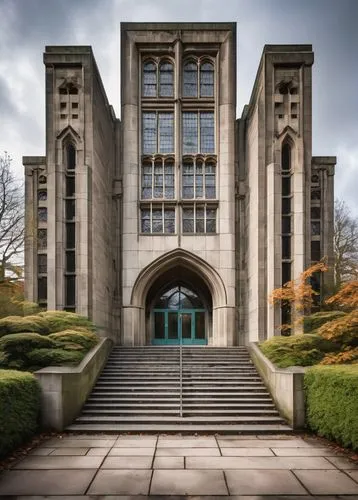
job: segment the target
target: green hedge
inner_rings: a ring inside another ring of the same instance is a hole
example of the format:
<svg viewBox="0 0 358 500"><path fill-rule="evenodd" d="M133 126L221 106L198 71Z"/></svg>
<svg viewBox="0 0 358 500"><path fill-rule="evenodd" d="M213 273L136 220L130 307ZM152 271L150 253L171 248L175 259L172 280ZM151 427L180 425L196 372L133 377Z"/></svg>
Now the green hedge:
<svg viewBox="0 0 358 500"><path fill-rule="evenodd" d="M69 328L73 329L75 327L83 327L88 330L95 331L95 327L93 323L87 318L74 313L63 311L46 311L38 314L38 316L45 319L49 326L49 331L52 333L63 331Z"/></svg>
<svg viewBox="0 0 358 500"><path fill-rule="evenodd" d="M347 447L351 447L358 451L358 364L354 364L349 366L319 366L309 369L305 375L306 403L307 422L309 427L319 435L336 441Z"/></svg>
<svg viewBox="0 0 358 500"><path fill-rule="evenodd" d="M342 317L346 314L342 311L320 311L304 317L304 332L308 333L312 332L328 322Z"/></svg>
<svg viewBox="0 0 358 500"><path fill-rule="evenodd" d="M29 364L35 369L39 369L43 367L50 366L77 365L81 362L84 357L86 353L82 351L72 350L73 351L66 350L59 348L49 349L44 348L40 349L33 349L27 356Z"/></svg>
<svg viewBox="0 0 358 500"><path fill-rule="evenodd" d="M25 372L19 372L11 370L0 370L0 458L2 458L26 440L33 436L38 429L40 408L40 388L36 379L32 374Z"/></svg>
<svg viewBox="0 0 358 500"><path fill-rule="evenodd" d="M258 345L265 356L280 368L285 368L291 366L311 366L321 361L327 352L331 352L333 349L332 343L324 339L318 335L310 334L297 334L289 337L279 336L274 337Z"/></svg>
<svg viewBox="0 0 358 500"><path fill-rule="evenodd" d="M45 335L51 332L49 325L49 323L46 318L44 318L39 315L32 315L23 317L19 316L9 316L0 320L0 337L10 334L17 333L31 332L40 334Z"/></svg>
<svg viewBox="0 0 358 500"><path fill-rule="evenodd" d="M75 329L68 329L60 332L54 333L49 335L49 338L53 340L59 348L65 348L70 350L75 349L83 350L87 351L92 348L98 343L98 339L96 335L92 332L81 328Z"/></svg>

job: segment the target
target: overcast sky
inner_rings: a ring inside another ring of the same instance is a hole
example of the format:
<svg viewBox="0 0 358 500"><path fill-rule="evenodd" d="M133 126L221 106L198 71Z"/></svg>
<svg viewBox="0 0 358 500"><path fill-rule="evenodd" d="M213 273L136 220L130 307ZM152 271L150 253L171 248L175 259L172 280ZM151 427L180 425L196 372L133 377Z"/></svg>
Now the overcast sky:
<svg viewBox="0 0 358 500"><path fill-rule="evenodd" d="M120 21L144 22L187 21L236 21L238 34L238 116L249 99L264 44L312 43L315 55L313 70L313 155L336 155L338 159L336 171L336 196L345 200L358 217L358 0L0 0L0 152L6 150L13 158L18 175L22 177L21 155L45 155L45 103L43 53L45 45L92 45L109 101L113 104L116 114L120 117L119 44Z"/></svg>

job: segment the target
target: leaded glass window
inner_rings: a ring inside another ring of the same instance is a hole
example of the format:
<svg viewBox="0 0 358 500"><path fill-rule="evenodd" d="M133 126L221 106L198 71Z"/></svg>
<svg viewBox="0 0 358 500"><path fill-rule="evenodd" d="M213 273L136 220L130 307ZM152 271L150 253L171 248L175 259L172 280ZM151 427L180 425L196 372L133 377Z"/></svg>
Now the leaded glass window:
<svg viewBox="0 0 358 500"><path fill-rule="evenodd" d="M212 207L205 205L195 205L193 206L183 207L183 233L216 233L216 207Z"/></svg>
<svg viewBox="0 0 358 500"><path fill-rule="evenodd" d="M38 247L39 249L43 249L47 248L47 229L38 229L38 235L37 233L38 239Z"/></svg>
<svg viewBox="0 0 358 500"><path fill-rule="evenodd" d="M156 64L151 61L144 63L143 68L143 97L156 97L157 93L157 68Z"/></svg>
<svg viewBox="0 0 358 500"><path fill-rule="evenodd" d="M142 199L163 198L170 199L174 198L174 159L167 159L157 158L154 163L150 161L144 161L142 167Z"/></svg>
<svg viewBox="0 0 358 500"><path fill-rule="evenodd" d="M212 63L206 62L200 66L200 97L214 97L214 67Z"/></svg>
<svg viewBox="0 0 358 500"><path fill-rule="evenodd" d="M151 205L147 207L141 209L141 232L148 234L152 233L161 234L169 234L175 232L175 207L167 207L163 204L159 205Z"/></svg>
<svg viewBox="0 0 358 500"><path fill-rule="evenodd" d="M39 190L38 193L38 201L46 201L47 199L47 190Z"/></svg>
<svg viewBox="0 0 358 500"><path fill-rule="evenodd" d="M158 112L159 124L159 153L170 153L174 151L174 118L173 113L166 113Z"/></svg>
<svg viewBox="0 0 358 500"><path fill-rule="evenodd" d="M172 153L174 149L174 114L171 112L157 112L151 111L149 112L143 112L142 119L142 150L143 154L168 153Z"/></svg>
<svg viewBox="0 0 358 500"><path fill-rule="evenodd" d="M173 85L174 81L174 77L173 64L167 61L165 61L160 64L159 71L159 97L173 97L174 93Z"/></svg>
<svg viewBox="0 0 358 500"><path fill-rule="evenodd" d="M193 61L190 61L184 64L183 77L183 97L198 97L198 68L197 63Z"/></svg>
<svg viewBox="0 0 358 500"><path fill-rule="evenodd" d="M157 112L143 112L142 119L143 148L142 149L143 154L152 154L157 152Z"/></svg>
<svg viewBox="0 0 358 500"><path fill-rule="evenodd" d="M188 160L184 161L182 171L182 199L188 199L201 198L214 199L216 191L215 186L215 172L216 168L214 162L208 161L204 164L203 160L198 159L194 162L193 160Z"/></svg>
<svg viewBox="0 0 358 500"><path fill-rule="evenodd" d="M213 153L215 149L214 132L214 112L200 112L200 153Z"/></svg>
<svg viewBox="0 0 358 500"><path fill-rule="evenodd" d="M215 153L215 135L214 116L214 112L208 112L183 112L183 154L202 153Z"/></svg>
<svg viewBox="0 0 358 500"><path fill-rule="evenodd" d="M47 208L43 207L39 207L38 210L38 221L41 222L47 222Z"/></svg>
<svg viewBox="0 0 358 500"><path fill-rule="evenodd" d="M45 254L38 254L38 273L41 274L46 274L47 272L47 255Z"/></svg>

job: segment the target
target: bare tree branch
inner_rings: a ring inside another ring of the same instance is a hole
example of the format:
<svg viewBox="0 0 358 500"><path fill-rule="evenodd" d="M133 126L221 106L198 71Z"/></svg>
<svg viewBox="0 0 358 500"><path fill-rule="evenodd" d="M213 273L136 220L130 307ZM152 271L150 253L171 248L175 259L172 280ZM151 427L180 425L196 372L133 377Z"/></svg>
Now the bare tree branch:
<svg viewBox="0 0 358 500"><path fill-rule="evenodd" d="M336 200L335 205L335 226L334 230L335 274L335 282L337 287L339 287L345 282L352 280L357 279L358 275L358 219L352 216L349 208L343 200Z"/></svg>
<svg viewBox="0 0 358 500"><path fill-rule="evenodd" d="M15 177L11 169L11 159L6 151L0 158L0 282L5 279L5 273L6 269L11 269L14 264L13 259L23 252L24 236L24 192L23 185Z"/></svg>

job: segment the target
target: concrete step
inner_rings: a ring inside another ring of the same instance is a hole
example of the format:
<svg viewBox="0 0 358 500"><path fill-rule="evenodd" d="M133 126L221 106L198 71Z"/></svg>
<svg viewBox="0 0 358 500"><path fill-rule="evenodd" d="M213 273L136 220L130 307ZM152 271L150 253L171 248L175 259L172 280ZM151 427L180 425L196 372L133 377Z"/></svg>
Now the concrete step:
<svg viewBox="0 0 358 500"><path fill-rule="evenodd" d="M140 415L133 417L133 415L125 416L100 416L82 415L76 419L75 423L146 423L181 423L200 424L205 426L211 423L219 424L220 423L258 423L262 424L267 423L271 424L284 423L283 419L278 416L236 416L230 415L226 417L220 416L187 416L183 417L170 415L165 416L157 415Z"/></svg>
<svg viewBox="0 0 358 500"><path fill-rule="evenodd" d="M123 433L127 432L132 433L156 433L163 432L176 434L179 433L202 433L207 434L207 432L221 434L254 434L258 435L265 434L293 434L292 428L285 424L256 424L252 423L248 424L233 424L211 423L204 426L200 424L199 425L182 423L173 424L171 423L150 424L146 423L142 424L137 423L133 424L123 423L110 424L106 423L76 423L67 427L66 430L72 432L94 432Z"/></svg>
<svg viewBox="0 0 358 500"><path fill-rule="evenodd" d="M82 413L70 430L91 429L141 431L182 431L214 430L240 428L242 433L246 429L269 432L271 428L282 432L290 430L278 413L267 390L252 363L246 348L234 348L182 347L182 390L180 395L179 347L162 346L164 347L143 346L139 348L114 348L106 365L83 409ZM182 402L182 416L180 416L180 406Z"/></svg>

